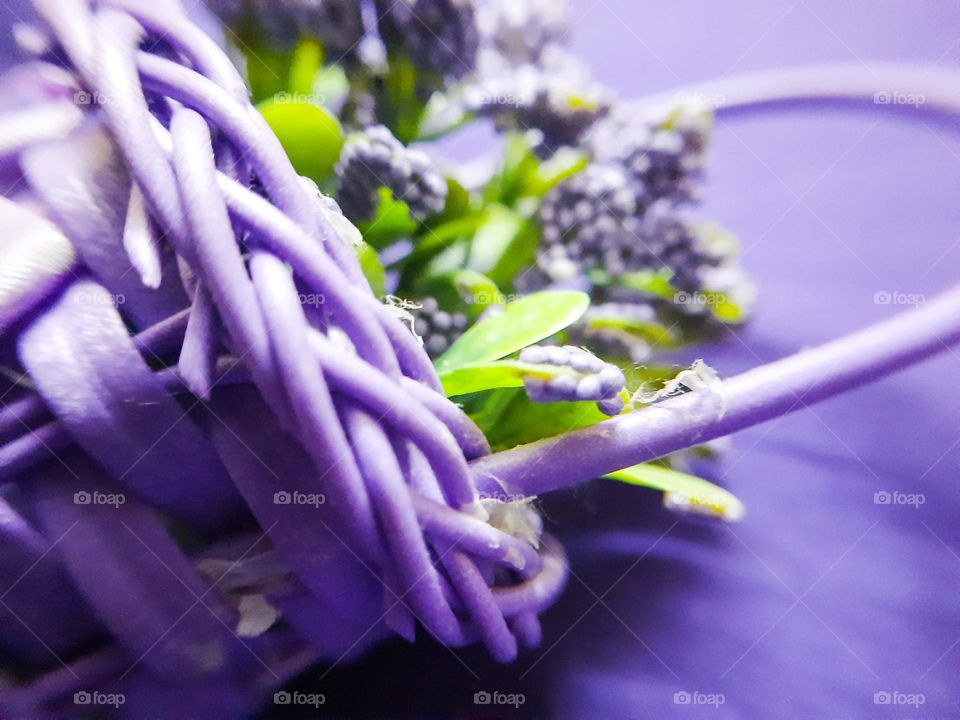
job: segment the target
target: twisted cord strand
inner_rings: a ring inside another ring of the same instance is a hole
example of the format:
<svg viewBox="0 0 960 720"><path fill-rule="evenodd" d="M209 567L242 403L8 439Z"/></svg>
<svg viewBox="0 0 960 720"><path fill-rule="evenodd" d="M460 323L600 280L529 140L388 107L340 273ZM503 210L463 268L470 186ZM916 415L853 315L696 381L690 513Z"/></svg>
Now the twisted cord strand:
<svg viewBox="0 0 960 720"><path fill-rule="evenodd" d="M454 646L482 639L496 658L507 661L517 654L517 640L529 645L540 634L535 617L545 599L555 597L565 580L560 552L551 540L535 548L477 518L476 494L466 462L489 451L484 437L461 411L439 394L439 381L424 352L391 311L372 296L355 257L321 211L319 198L297 177L265 121L250 105L239 76L216 46L179 14L134 0L62 4L38 0L38 8L76 71L80 85L106 100L95 107L130 169L133 182L127 224L145 211L187 264L192 307L127 340L131 350L148 358L177 354L179 365L158 371L152 383L173 395L189 388L202 397L215 385L253 382L280 422L309 454L360 555L375 565L388 585L409 596L412 613L437 639ZM44 453L69 449L89 416L81 413L72 427L60 420L61 389L41 378L37 394L27 394L0 411L0 434L14 437L0 448L0 476L20 483ZM187 65L137 49L150 34L162 37ZM131 653L144 646L138 629L111 622L116 637ZM314 317L307 314L297 298L301 285L327 300ZM124 238L125 247L156 264L149 238ZM150 593L164 594L155 576L131 575L130 581ZM66 554L69 571L93 582L99 571L83 572L78 556ZM346 348L326 335L332 327L344 332L352 347ZM13 145L19 151L43 141L42 133ZM37 351L26 345L21 349L29 369ZM247 188L250 177L257 177L264 196ZM216 359L221 342L236 358ZM316 587L316 578L301 577L307 588ZM109 399L114 389L100 385L99 391ZM147 528L145 516L138 516L138 531ZM242 232L248 255L235 238ZM232 673L249 672L242 662ZM143 209L133 201L142 192ZM520 594L497 594L508 587Z"/></svg>

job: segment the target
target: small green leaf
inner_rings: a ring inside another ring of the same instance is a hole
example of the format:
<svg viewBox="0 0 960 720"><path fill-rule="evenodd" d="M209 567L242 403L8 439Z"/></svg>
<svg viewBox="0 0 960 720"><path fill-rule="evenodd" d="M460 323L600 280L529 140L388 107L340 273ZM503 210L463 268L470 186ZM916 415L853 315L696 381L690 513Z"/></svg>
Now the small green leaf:
<svg viewBox="0 0 960 720"><path fill-rule="evenodd" d="M492 305L501 305L506 304L507 298L500 290L496 283L486 276L470 270L464 270L454 274L452 280L455 288L463 301L467 306L471 316L476 318Z"/></svg>
<svg viewBox="0 0 960 720"><path fill-rule="evenodd" d="M649 464L640 464L609 474L606 478L663 491L668 505L674 509L717 517L732 522L739 521L745 514L745 507L739 499L727 490L700 478L659 465Z"/></svg>
<svg viewBox="0 0 960 720"><path fill-rule="evenodd" d="M418 227L416 222L411 216L408 204L401 200L396 199L388 188L382 186L378 191L378 201L374 218L370 222L358 224L366 242L375 248L382 249L399 239L412 235Z"/></svg>
<svg viewBox="0 0 960 720"><path fill-rule="evenodd" d="M478 230L473 240L469 261L470 269L487 275L501 260L524 223L524 219L516 212L502 205L494 204L489 207L486 220Z"/></svg>
<svg viewBox="0 0 960 720"><path fill-rule="evenodd" d="M485 434L493 449L497 451L536 441L544 438L558 436L573 430L593 425L610 418L601 413L594 402L561 402L545 404L531 403L523 390L505 388L487 392L490 397L471 417Z"/></svg>
<svg viewBox="0 0 960 720"><path fill-rule="evenodd" d="M525 179L522 195L526 197L532 197L541 198L560 183L576 175L586 168L589 163L589 159L584 153L568 148L561 148L554 156L540 165L535 172L530 173Z"/></svg>
<svg viewBox="0 0 960 720"><path fill-rule="evenodd" d="M495 177L484 194L489 201L498 201L508 205L513 203L518 197L531 176L536 173L540 165L539 161L533 153L527 135L523 133L512 133L507 136L503 166L499 175Z"/></svg>
<svg viewBox="0 0 960 720"><path fill-rule="evenodd" d="M247 80L253 98L255 102L265 101L275 94L285 90L287 85L290 56L289 52L276 51L257 41L249 34L240 32L245 39L238 38L240 44L243 48L246 61Z"/></svg>
<svg viewBox="0 0 960 720"><path fill-rule="evenodd" d="M282 93L258 106L260 111L280 141L297 172L320 183L330 174L339 157L344 141L342 130L336 118L327 110L297 97Z"/></svg>
<svg viewBox="0 0 960 720"><path fill-rule="evenodd" d="M533 263L539 234L528 220L516 211L498 203L489 206L486 221L481 225L473 239L468 265L469 269L485 274L504 287L511 283L518 272Z"/></svg>
<svg viewBox="0 0 960 720"><path fill-rule="evenodd" d="M465 365L440 374L440 380L448 397L501 388L521 387L525 377L536 377L546 379L573 372L567 369L508 360L486 363Z"/></svg>
<svg viewBox="0 0 960 720"><path fill-rule="evenodd" d="M379 297L385 294L385 273L376 250L367 243L364 242L356 246L356 252L363 273L369 283L374 294Z"/></svg>
<svg viewBox="0 0 960 720"><path fill-rule="evenodd" d="M459 182L452 178L447 178L447 195L444 210L436 217L436 221L440 223L448 222L453 219L462 217L468 214L472 211L472 205L469 191Z"/></svg>
<svg viewBox="0 0 960 720"><path fill-rule="evenodd" d="M407 144L417 139L426 109L426 103L419 99L417 71L410 59L399 53L390 53L388 57L388 71L381 84L376 100L378 117L402 143Z"/></svg>
<svg viewBox="0 0 960 720"><path fill-rule="evenodd" d="M436 362L438 370L444 372L468 364L485 363L500 359L551 336L567 327L581 317L589 305L589 298L585 293L570 291L546 291L533 294L508 305L503 312L473 326L456 341Z"/></svg>
<svg viewBox="0 0 960 720"><path fill-rule="evenodd" d="M595 277L596 273L591 274L591 279L595 284L604 285L616 284L673 302L677 292L670 283L672 272L665 269L657 271L650 270L623 274L614 280L604 277Z"/></svg>
<svg viewBox="0 0 960 720"><path fill-rule="evenodd" d="M719 321L729 324L736 324L743 323L747 318L747 314L745 310L730 300L725 294L717 293L709 293L708 296L712 297L713 301L710 305L711 310L713 314Z"/></svg>
<svg viewBox="0 0 960 720"><path fill-rule="evenodd" d="M290 92L309 97L313 92L315 78L323 62L323 48L315 38L304 38L298 44L291 55L289 73L288 88Z"/></svg>
<svg viewBox="0 0 960 720"><path fill-rule="evenodd" d="M624 333L624 334L641 338L657 346L671 346L677 339L676 334L656 321L642 322L628 318L614 315L606 316L591 316L588 326L590 330L604 330Z"/></svg>

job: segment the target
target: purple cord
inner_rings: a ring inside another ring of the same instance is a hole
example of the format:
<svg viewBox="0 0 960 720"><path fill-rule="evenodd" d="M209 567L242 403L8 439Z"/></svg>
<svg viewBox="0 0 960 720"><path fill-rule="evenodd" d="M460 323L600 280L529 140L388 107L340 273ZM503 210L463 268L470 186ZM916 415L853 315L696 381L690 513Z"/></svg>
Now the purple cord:
<svg viewBox="0 0 960 720"><path fill-rule="evenodd" d="M226 596L207 584L162 527L154 508L183 519L191 528L227 527L240 512L252 512L296 578L332 620L341 613L363 623L371 578L346 567L358 563L381 578L386 602L394 592L408 609L386 613L387 623L410 636L414 616L443 643L459 646L482 638L497 659L508 661L540 635L535 613L565 585L565 563L559 546L546 539L539 550L483 521L467 462L489 451L485 439L464 414L443 396L429 359L390 310L373 297L351 248L337 235L242 87L228 60L171 5L155 8L134 0L62 6L39 0L38 7L76 73L77 85L102 98L91 117L104 123L159 234L154 238L176 250L192 307L174 306L165 318L131 339L103 287L59 274L68 289L59 298L45 285L42 310L19 337L19 355L37 389L0 413L0 430L13 437L0 448L0 471L5 481L23 485L30 514L38 514L51 540L67 529L90 544L109 541L110 551L95 552L64 539L64 564L86 602L131 659L160 674L252 678L263 674L224 632L237 620ZM272 427L305 451L298 467L265 479L260 468L237 462L237 443L263 457L272 451L250 433L252 423ZM113 515L74 504L73 464L83 485L126 493L121 524ZM329 524L277 504L273 496L287 481L293 490L327 495ZM147 33L162 34L184 64L137 49ZM252 382L266 405L251 418L243 405L226 399ZM182 613L191 592L206 595L225 623L217 624L204 609ZM298 300L298 287L325 296L323 307L309 316ZM187 386L208 403L196 402L184 417L172 395ZM145 249L148 267L160 256L117 233L111 252ZM66 467L35 464L51 449L65 453ZM2 308L20 321L40 300ZM175 370L151 372L145 363L162 359L180 363ZM306 656L337 653L332 634ZM13 146L20 152L43 146L42 132ZM178 613L185 618L156 649L151 647L158 632L175 625ZM341 330L353 347L344 347L327 334L332 327ZM94 276L114 293L116 281L93 267ZM168 570L139 557L154 549ZM254 175L265 190L265 198L246 189ZM282 629L266 633L260 644L289 633ZM124 201L121 213L135 212L138 204ZM51 158L39 158L38 179ZM110 470L111 481L86 456ZM167 587L178 579L188 593ZM218 361L226 350L236 361Z"/></svg>

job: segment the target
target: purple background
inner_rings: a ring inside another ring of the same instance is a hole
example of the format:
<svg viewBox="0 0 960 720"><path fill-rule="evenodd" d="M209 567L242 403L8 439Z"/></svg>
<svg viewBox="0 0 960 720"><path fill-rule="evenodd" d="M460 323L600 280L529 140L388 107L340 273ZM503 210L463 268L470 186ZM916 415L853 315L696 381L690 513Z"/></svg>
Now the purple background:
<svg viewBox="0 0 960 720"><path fill-rule="evenodd" d="M839 399L736 436L719 477L748 504L749 516L739 525L699 533L677 526L654 546L673 519L633 515L626 493L611 492L599 515L615 508L620 529L578 542L569 536L574 573L565 616L548 626L548 646L584 610L628 569L626 576L537 665L543 681L553 685L549 706L559 717L959 717L957 595L960 567L956 517L960 426L959 355L947 353L935 361ZM877 291L932 294L955 281L960 251L960 143L946 126L872 113L807 112L719 122L711 152L703 215L718 220L742 238L745 264L760 284L760 300L752 325L705 355L725 376L841 334L903 309L874 304ZM872 62L898 60L956 68L960 54L960 4L953 2L746 2L577 0L574 45L603 81L628 98L728 74L816 61ZM673 691L725 693L721 709L674 705ZM879 490L926 494L923 507L874 505L873 496ZM924 693L922 707L874 705L875 691ZM634 567L636 554L650 553Z"/></svg>

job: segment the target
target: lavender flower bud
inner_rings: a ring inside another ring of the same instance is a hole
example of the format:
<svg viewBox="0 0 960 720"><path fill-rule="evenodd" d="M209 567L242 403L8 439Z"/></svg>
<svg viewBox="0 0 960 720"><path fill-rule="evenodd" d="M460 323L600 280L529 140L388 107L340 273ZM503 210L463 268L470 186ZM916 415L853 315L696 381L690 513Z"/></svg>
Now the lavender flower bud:
<svg viewBox="0 0 960 720"><path fill-rule="evenodd" d="M269 46L277 48L290 48L303 36L318 37L329 55L339 57L352 54L364 36L364 28L359 0L246 0L208 0L208 6L224 23L245 34L248 29L262 38Z"/></svg>
<svg viewBox="0 0 960 720"><path fill-rule="evenodd" d="M691 199L693 192L690 181L702 174L705 150L709 135L711 116L709 111L696 106L683 105L666 112L640 115L625 109L613 114L594 125L587 139L587 145L595 160L604 163L620 163L625 167L634 181L638 205L643 209L661 197L681 201Z"/></svg>
<svg viewBox="0 0 960 720"><path fill-rule="evenodd" d="M648 362L652 354L652 347L644 338L632 330L638 326L651 325L657 322L656 310L648 303L640 301L627 303L612 302L592 304L580 321L568 329L570 339L587 346L605 357L621 358L634 363Z"/></svg>
<svg viewBox="0 0 960 720"><path fill-rule="evenodd" d="M479 41L475 17L475 6L473 0L375 0L380 34L388 48L406 54L418 69L444 77L458 78L471 73L474 69Z"/></svg>
<svg viewBox="0 0 960 720"><path fill-rule="evenodd" d="M614 365L606 362L583 349L573 346L532 346L520 352L519 360L524 363L562 368L572 371L549 379L530 377L524 379L524 387L531 401L538 403L569 401L596 401L601 412L609 415L617 415L623 408L623 402L619 395L626 385L622 371Z"/></svg>
<svg viewBox="0 0 960 720"><path fill-rule="evenodd" d="M485 117L491 117L501 129L539 130L543 136L541 154L550 154L559 147L576 145L591 125L608 112L611 100L607 91L592 80L585 66L560 48L550 46L538 63L519 64L494 52L487 51L481 54L479 83L467 90L465 101L468 110Z"/></svg>
<svg viewBox="0 0 960 720"><path fill-rule="evenodd" d="M477 20L483 44L506 59L516 63L534 63L540 60L546 48L561 41L569 31L569 9L565 0L489 0L478 8Z"/></svg>
<svg viewBox="0 0 960 720"><path fill-rule="evenodd" d="M543 232L538 258L539 267L555 282L597 268L613 279L628 273L668 269L672 272L671 283L676 289L690 292L704 289L703 276L705 270L728 262L735 248L728 235L692 223L678 212L671 202L664 199L656 201L643 212L635 194L636 181L621 165L591 165L582 173L559 185L544 198L540 211Z"/></svg>
<svg viewBox="0 0 960 720"><path fill-rule="evenodd" d="M379 188L386 187L398 199L408 204L412 217L422 220L443 211L447 192L446 182L434 169L430 158L422 152L408 148L398 141L385 126L374 126L348 138L336 169L340 182L337 199L345 215L354 222L369 221L374 217L377 208Z"/></svg>
<svg viewBox="0 0 960 720"><path fill-rule="evenodd" d="M541 205L539 218L543 228L538 264L553 281L564 280L579 271L606 266L621 256L623 250L631 245L629 232L625 232L625 225L635 214L637 209L635 196L629 176L618 165L591 165L581 173L555 187L544 199ZM615 262L614 274L621 274L620 264Z"/></svg>
<svg viewBox="0 0 960 720"><path fill-rule="evenodd" d="M420 307L414 311L414 330L423 342L424 347L431 359L435 359L444 353L452 344L468 327L468 318L463 312L449 312L440 308L439 304L435 298L429 297L420 301Z"/></svg>
<svg viewBox="0 0 960 720"><path fill-rule="evenodd" d="M648 211L643 221L640 231L644 244L651 254L649 265L653 268L663 265L672 271L671 285L679 290L691 292L707 289L704 280L707 271L731 260L737 246L730 235L717 233L713 227L694 223L676 212L676 208L666 201L658 201Z"/></svg>

